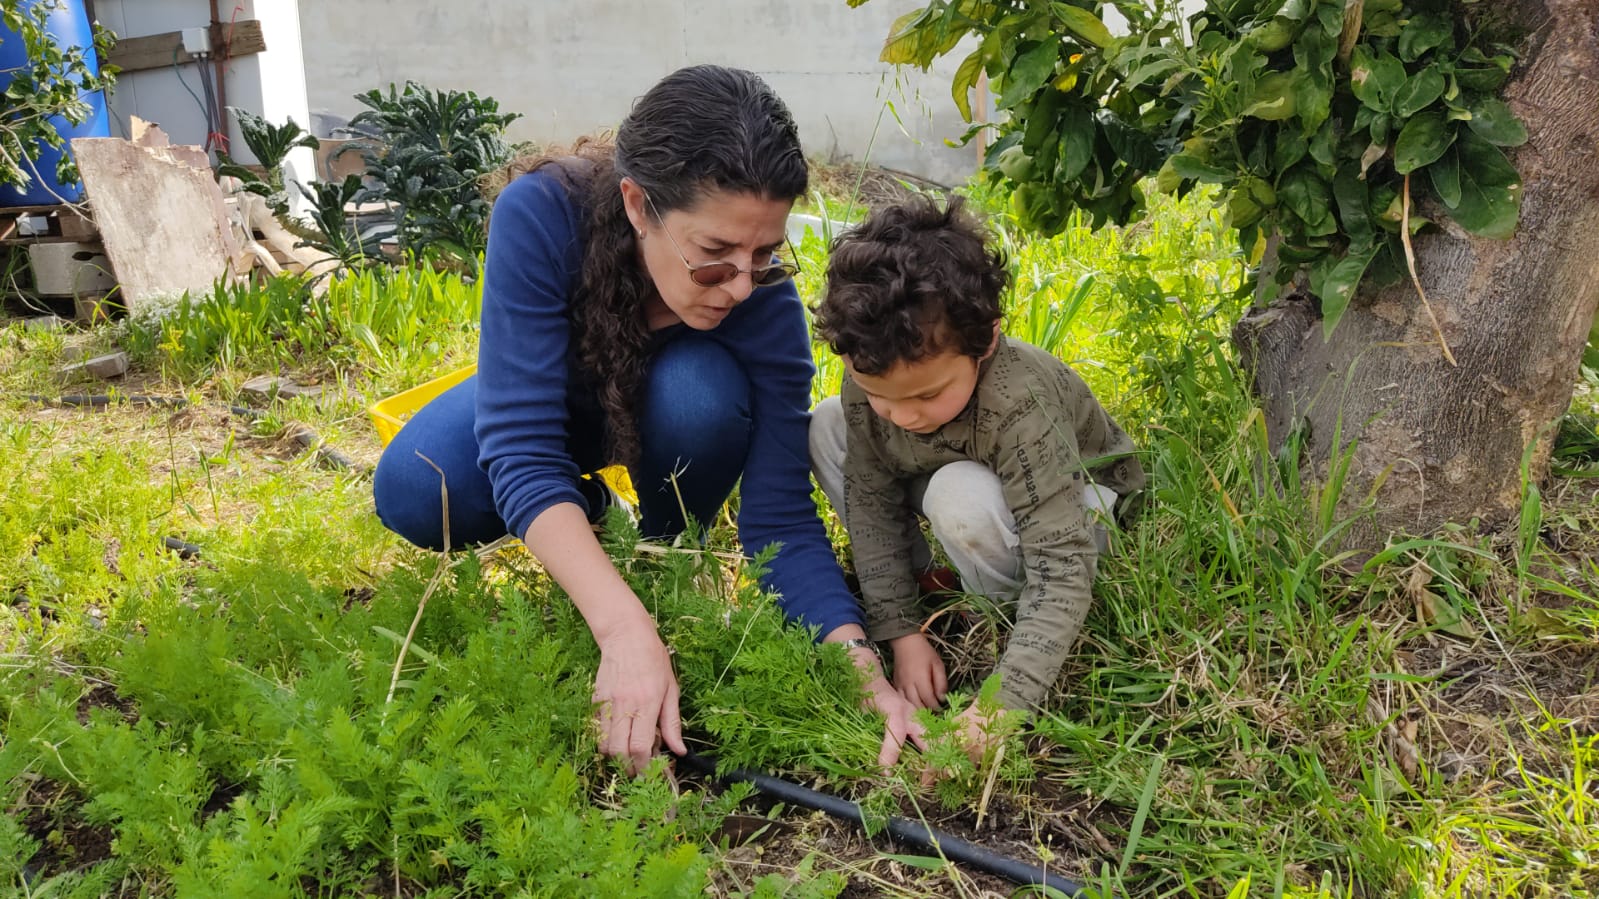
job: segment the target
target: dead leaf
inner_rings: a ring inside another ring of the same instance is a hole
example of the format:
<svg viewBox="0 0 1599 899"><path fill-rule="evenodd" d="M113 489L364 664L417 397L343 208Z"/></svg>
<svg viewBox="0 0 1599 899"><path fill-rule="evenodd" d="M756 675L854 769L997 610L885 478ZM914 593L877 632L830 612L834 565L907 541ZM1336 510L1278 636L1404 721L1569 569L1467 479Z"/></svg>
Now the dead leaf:
<svg viewBox="0 0 1599 899"><path fill-rule="evenodd" d="M1417 564L1411 568L1405 587L1405 593L1417 609L1417 620L1425 627L1430 627L1463 639L1474 639L1477 635L1474 628L1449 599L1431 590L1432 572L1425 564Z"/></svg>

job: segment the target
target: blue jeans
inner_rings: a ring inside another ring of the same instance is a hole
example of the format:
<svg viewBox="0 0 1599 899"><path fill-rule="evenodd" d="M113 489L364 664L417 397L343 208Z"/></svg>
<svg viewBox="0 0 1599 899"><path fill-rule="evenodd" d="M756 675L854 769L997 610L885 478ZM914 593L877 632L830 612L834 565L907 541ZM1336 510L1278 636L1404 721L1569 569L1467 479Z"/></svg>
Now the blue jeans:
<svg viewBox="0 0 1599 899"><path fill-rule="evenodd" d="M628 470L639 497L640 531L647 537L674 537L685 529L684 509L696 522L711 523L742 474L751 438L752 426L749 378L727 349L692 332L665 344L649 363L640 408L641 453L639 463ZM419 547L441 550L444 538L439 473L417 456L420 452L443 471L448 490L450 542L453 548L492 542L509 531L495 506L491 483L478 462L479 447L473 431L477 378L473 376L428 403L405 424L384 452L374 474L374 500L382 524ZM604 466L603 435L595 428L568 434L568 452L581 468L590 471Z"/></svg>

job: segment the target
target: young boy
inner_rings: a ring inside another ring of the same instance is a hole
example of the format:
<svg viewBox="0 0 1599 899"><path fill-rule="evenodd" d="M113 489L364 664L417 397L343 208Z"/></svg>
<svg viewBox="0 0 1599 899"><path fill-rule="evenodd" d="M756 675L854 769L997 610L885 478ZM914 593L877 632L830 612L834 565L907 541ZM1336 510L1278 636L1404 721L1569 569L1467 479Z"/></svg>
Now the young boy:
<svg viewBox="0 0 1599 899"><path fill-rule="evenodd" d="M809 436L814 474L847 526L862 592L869 637L892 646L893 684L911 703L931 709L941 704L947 687L943 662L924 634L915 578L931 558L915 516L924 515L968 590L1015 605L1015 628L998 666L1002 707L1028 711L1042 704L1084 620L1104 534L1097 517L1144 487L1145 477L1129 438L1110 418L1075 371L1045 351L1001 335L999 301L1008 277L1003 254L989 245L983 226L955 199L942 208L927 198L880 210L841 238L833 248L823 299L816 310L816 331L845 362L846 376L840 396L825 401L814 411ZM968 746L982 746L989 725L973 705L960 715Z"/></svg>

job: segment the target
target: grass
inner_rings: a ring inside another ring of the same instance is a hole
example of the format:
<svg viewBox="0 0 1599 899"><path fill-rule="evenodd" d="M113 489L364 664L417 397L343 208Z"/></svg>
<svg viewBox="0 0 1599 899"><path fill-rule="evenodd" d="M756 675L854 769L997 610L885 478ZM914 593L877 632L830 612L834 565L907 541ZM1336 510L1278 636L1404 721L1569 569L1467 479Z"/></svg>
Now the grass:
<svg viewBox="0 0 1599 899"><path fill-rule="evenodd" d="M377 457L365 405L471 360L477 292L456 277L409 269L336 281L320 299L284 282L181 303L172 316L79 334L0 329L0 734L0 779L9 815L0 820L0 894L41 896L294 896L837 895L980 896L1009 889L818 819L655 773L633 782L596 757L585 714L595 651L572 607L524 555L437 557L403 547L375 521L363 477L320 467L282 435L288 421L305 423L360 462ZM1006 328L1070 360L1145 449L1156 502L1101 567L1096 605L1050 710L981 765L935 750L887 778L873 772L878 724L859 710L847 662L783 626L718 524L704 553L642 546L616 521L608 547L673 644L695 744L723 758L852 794L877 813L909 814L1062 872L1105 894L1184 897L1581 896L1599 891L1599 510L1591 478L1528 484L1516 534L1449 533L1395 542L1369 559L1335 552L1337 483L1311 483L1272 451L1227 348L1238 270L1224 230L1202 198L1157 202L1147 223L1123 232L1074 225L1056 240L1028 240L995 215L1018 275ZM72 345L116 342L136 357L126 392L187 397L188 408L59 409L17 398L66 390L50 374ZM280 402L255 426L227 412L245 378L268 371L326 387L323 400ZM949 645L962 690L974 692L998 648L997 613L966 597L972 627ZM439 577L390 701L390 675L420 599ZM812 296L826 250L813 238L798 248ZM952 777L934 791L917 785L920 764L948 766ZM836 387L837 362L819 350L818 396ZM162 547L169 535L202 547L186 560Z"/></svg>

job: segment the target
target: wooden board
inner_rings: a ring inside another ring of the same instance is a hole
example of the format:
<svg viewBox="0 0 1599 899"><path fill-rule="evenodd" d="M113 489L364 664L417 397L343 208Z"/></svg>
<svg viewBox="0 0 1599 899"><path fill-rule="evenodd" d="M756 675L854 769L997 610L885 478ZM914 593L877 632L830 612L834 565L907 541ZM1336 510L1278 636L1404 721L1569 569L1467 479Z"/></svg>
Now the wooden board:
<svg viewBox="0 0 1599 899"><path fill-rule="evenodd" d="M129 310L185 292L209 293L219 279L232 278L230 261L239 251L229 227L222 194L200 148L181 146L141 146L116 138L78 138L70 142L108 256L121 286L121 298Z"/></svg>
<svg viewBox="0 0 1599 899"><path fill-rule="evenodd" d="M0 246L27 245L38 243L77 242L96 239L97 232L92 221L80 215L77 207L62 205L45 205L41 206L25 206L0 209ZM35 228L41 222L47 226L46 233L22 234L19 220L24 217L32 218Z"/></svg>
<svg viewBox="0 0 1599 899"><path fill-rule="evenodd" d="M183 50L182 31L172 31L159 34L120 39L107 55L109 63L117 66L125 72L168 67L197 61L195 57ZM259 20L249 19L229 24L223 22L210 26L209 40L213 57L227 56L236 57L264 52L266 47Z"/></svg>

